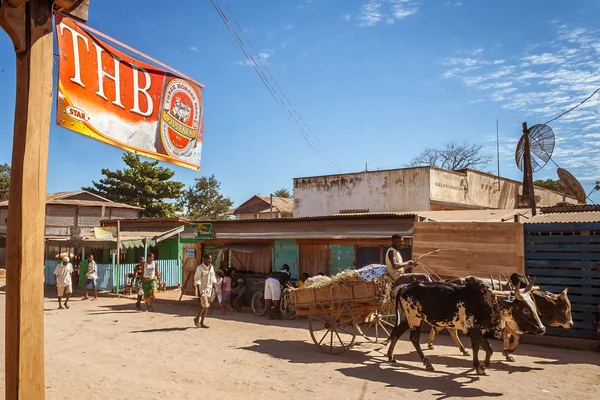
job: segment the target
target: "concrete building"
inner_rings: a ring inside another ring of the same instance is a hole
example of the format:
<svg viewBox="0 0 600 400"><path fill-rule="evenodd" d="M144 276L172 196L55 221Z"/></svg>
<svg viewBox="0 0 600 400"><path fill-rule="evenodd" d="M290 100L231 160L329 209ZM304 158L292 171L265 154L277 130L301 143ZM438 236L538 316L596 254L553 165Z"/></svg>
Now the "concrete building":
<svg viewBox="0 0 600 400"><path fill-rule="evenodd" d="M434 167L409 168L300 178L294 178L294 217L320 216L344 213L375 212L426 211L472 209L517 209L517 197L522 191L522 183L475 170L450 171ZM535 187L536 205L541 207L552 206L562 201L562 194L547 189ZM564 202L577 204L577 199L567 196Z"/></svg>

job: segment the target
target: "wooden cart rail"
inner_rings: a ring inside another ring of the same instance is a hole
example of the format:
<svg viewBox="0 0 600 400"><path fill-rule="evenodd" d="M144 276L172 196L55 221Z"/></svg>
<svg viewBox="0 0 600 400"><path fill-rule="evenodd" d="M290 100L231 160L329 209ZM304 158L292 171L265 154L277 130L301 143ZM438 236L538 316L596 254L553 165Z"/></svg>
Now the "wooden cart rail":
<svg viewBox="0 0 600 400"><path fill-rule="evenodd" d="M342 286L335 286L316 288L304 288L291 291L291 302L298 312L298 315L308 315L310 309L320 304L325 305L341 301L349 304L354 310L354 307L373 307L377 308L380 304L378 298L378 293L374 282L356 282L346 284Z"/></svg>
<svg viewBox="0 0 600 400"><path fill-rule="evenodd" d="M389 333L389 329L394 326L385 319L381 312L384 307L379 300L379 292L374 282L356 282L343 285L318 288L304 288L291 291L291 301L298 315L307 315L309 332L314 343L323 351L332 354L338 354L343 352L354 345L357 332L371 342L378 342L380 335L379 331ZM370 330L375 330L375 338L368 334ZM367 321L364 329L359 326Z"/></svg>

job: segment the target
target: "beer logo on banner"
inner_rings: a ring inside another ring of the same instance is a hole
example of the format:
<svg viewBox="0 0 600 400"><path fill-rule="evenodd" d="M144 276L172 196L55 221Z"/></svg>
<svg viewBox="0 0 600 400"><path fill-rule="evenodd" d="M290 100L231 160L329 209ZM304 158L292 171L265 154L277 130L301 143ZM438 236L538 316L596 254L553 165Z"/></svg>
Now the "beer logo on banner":
<svg viewBox="0 0 600 400"><path fill-rule="evenodd" d="M161 109L160 132L161 141L168 154L175 157L186 156L194 148L198 135L199 129L201 122L201 102L195 89L185 81L180 79L172 79L167 85L165 90Z"/></svg>

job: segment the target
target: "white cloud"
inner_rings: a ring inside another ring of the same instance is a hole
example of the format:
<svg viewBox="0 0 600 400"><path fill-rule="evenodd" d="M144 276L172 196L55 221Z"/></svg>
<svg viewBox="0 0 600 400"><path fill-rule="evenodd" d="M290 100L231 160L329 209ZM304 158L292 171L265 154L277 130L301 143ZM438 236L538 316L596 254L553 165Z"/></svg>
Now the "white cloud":
<svg viewBox="0 0 600 400"><path fill-rule="evenodd" d="M190 45L189 50L196 53L201 53L201 49L200 51L196 46L191 46Z"/></svg>
<svg viewBox="0 0 600 400"><path fill-rule="evenodd" d="M550 53L545 53L537 55L532 55L521 58L524 61L523 66L535 65L548 64L561 64L565 62L564 58L555 55Z"/></svg>
<svg viewBox="0 0 600 400"><path fill-rule="evenodd" d="M369 27L374 26L382 23L393 24L397 22L417 13L418 9L417 3L416 3L411 0L368 0L368 2L362 5L358 17L358 26Z"/></svg>
<svg viewBox="0 0 600 400"><path fill-rule="evenodd" d="M275 52L271 49L268 49L264 51L256 54L251 54L256 61L256 64L260 66L262 64L268 64L268 61L273 54ZM253 66L254 64L255 63L249 60L242 60L237 62L238 65L247 66Z"/></svg>
<svg viewBox="0 0 600 400"><path fill-rule="evenodd" d="M346 21L350 21L352 17L353 16L349 13L345 13L344 15L343 13L340 17Z"/></svg>

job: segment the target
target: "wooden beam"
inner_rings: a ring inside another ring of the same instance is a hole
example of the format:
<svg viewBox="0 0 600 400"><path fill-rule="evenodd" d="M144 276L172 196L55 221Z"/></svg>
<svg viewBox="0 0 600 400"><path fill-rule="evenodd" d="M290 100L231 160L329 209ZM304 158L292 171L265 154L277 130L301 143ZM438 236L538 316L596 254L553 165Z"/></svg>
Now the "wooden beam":
<svg viewBox="0 0 600 400"><path fill-rule="evenodd" d="M10 26L18 37L26 37L23 50L16 54L17 66L15 113L7 240L7 262L8 266L6 285L6 328L5 387L7 399L44 399L45 393L44 366L44 323L43 303L44 281L41 267L44 262L44 236L46 185L49 133L53 87L52 82L53 48L51 0L32 0L19 8L23 14L2 22L2 27ZM18 47L12 36L14 46Z"/></svg>
<svg viewBox="0 0 600 400"><path fill-rule="evenodd" d="M54 5L55 10L70 17L85 23L88 19L89 7L89 0L55 0Z"/></svg>
<svg viewBox="0 0 600 400"><path fill-rule="evenodd" d="M8 3L0 6L0 26L4 29L11 39L13 43L14 51L18 53L26 50L25 8L25 4L22 4L17 7L10 6Z"/></svg>
<svg viewBox="0 0 600 400"><path fill-rule="evenodd" d="M16 8L20 7L30 0L6 0L7 4L11 7Z"/></svg>

